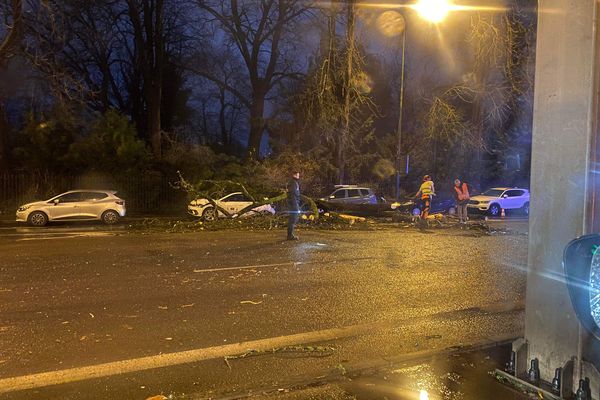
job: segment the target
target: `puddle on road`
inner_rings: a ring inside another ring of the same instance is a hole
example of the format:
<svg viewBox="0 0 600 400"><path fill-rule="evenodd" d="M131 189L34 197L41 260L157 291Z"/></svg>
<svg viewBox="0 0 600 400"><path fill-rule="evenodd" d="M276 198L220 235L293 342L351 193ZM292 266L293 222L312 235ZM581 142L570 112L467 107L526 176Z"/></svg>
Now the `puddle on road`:
<svg viewBox="0 0 600 400"><path fill-rule="evenodd" d="M348 382L340 383L339 386L349 398L360 400L481 400L523 400L531 398L497 382L490 372L497 368L502 368L508 357L510 347L505 346L483 351L442 356L421 364L408 366L376 375L357 377Z"/></svg>

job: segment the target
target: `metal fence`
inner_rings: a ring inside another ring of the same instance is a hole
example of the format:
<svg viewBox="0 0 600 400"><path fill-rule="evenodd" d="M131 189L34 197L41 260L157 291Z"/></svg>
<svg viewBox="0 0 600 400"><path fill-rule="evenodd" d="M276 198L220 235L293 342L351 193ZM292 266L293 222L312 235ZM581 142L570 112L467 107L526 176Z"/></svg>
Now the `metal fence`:
<svg viewBox="0 0 600 400"><path fill-rule="evenodd" d="M0 174L0 210L3 214L13 213L19 205L29 202L47 199L63 192L75 189L91 189L116 190L119 197L126 199L128 214L161 213L185 213L187 200L186 193L173 188L171 183L176 179L154 171L150 173L117 177L93 174L79 175L59 175L22 173Z"/></svg>

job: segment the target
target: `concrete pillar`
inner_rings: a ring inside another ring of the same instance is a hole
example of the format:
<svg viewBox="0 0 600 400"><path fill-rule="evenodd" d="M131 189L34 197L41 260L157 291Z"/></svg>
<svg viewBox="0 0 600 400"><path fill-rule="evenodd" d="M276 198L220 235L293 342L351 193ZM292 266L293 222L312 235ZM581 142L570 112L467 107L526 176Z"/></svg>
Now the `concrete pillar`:
<svg viewBox="0 0 600 400"><path fill-rule="evenodd" d="M597 0L539 0L532 157L531 202L525 336L529 346L529 359L538 357L542 380L551 381L555 368L563 366L572 357L580 355L588 338L581 332L564 283L561 261L565 245L576 237L592 231L592 199L595 190L591 175L596 156L598 81L598 44L596 19L598 8ZM574 377L578 378L577 368Z"/></svg>

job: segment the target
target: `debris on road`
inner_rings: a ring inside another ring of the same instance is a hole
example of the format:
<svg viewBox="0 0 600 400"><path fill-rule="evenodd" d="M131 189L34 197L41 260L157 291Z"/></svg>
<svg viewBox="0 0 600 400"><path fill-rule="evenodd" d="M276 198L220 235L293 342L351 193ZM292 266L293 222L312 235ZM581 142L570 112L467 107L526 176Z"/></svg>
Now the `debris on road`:
<svg viewBox="0 0 600 400"><path fill-rule="evenodd" d="M254 356L274 354L293 354L295 353L315 357L324 357L332 355L336 350L336 348L331 346L285 346L283 347L275 348L267 350L257 350L251 349L244 353L236 355L226 356L225 355L224 360L229 369L232 370L229 360L241 359Z"/></svg>
<svg viewBox="0 0 600 400"><path fill-rule="evenodd" d="M241 301L240 304L248 304L257 305L262 303L262 301L258 301L244 300L246 301Z"/></svg>
<svg viewBox="0 0 600 400"><path fill-rule="evenodd" d="M281 229L287 228L288 217L284 214L277 214L275 215L262 215L247 219L219 219L212 221L200 222L196 220L188 219L156 218L148 218L141 221L137 221L129 225L131 229L135 230L150 231L160 231L168 233L179 233L203 231L216 231L232 229L250 231ZM300 227L304 229L339 230L352 229L370 229L375 221L367 218L335 213L323 213L320 218L316 218L312 215L303 215Z"/></svg>
<svg viewBox="0 0 600 400"><path fill-rule="evenodd" d="M155 396L149 397L144 400L169 400L169 398L163 395L157 395ZM145 388L143 385L141 388Z"/></svg>
<svg viewBox="0 0 600 400"><path fill-rule="evenodd" d="M345 220L349 221L350 225L351 225L357 222L366 222L366 218L365 217L361 217L343 214L338 214L338 217L344 220Z"/></svg>
<svg viewBox="0 0 600 400"><path fill-rule="evenodd" d="M428 216L427 215L427 220L442 220L444 219L444 215L440 213L436 213L438 214L432 214Z"/></svg>

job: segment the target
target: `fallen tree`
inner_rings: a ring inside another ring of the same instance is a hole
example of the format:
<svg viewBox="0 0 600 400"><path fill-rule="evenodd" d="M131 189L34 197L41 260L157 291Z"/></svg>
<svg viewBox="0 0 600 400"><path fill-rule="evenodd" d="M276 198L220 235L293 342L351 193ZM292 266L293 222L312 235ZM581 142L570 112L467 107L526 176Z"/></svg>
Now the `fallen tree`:
<svg viewBox="0 0 600 400"><path fill-rule="evenodd" d="M207 200L211 206L226 218L237 218L261 206L281 202L287 199L287 192L281 188L278 194L267 196L261 196L263 200L257 200L258 195L253 195L246 187L243 183L230 180L201 180L194 184L187 181L178 170L178 180L171 185L176 189L185 191L192 200L201 198ZM220 206L217 200L230 192L238 191L244 194L252 203L241 210L233 213ZM306 211L313 215L315 220L319 218L319 214L317 206L314 200L307 196L302 195L301 199L307 207Z"/></svg>

